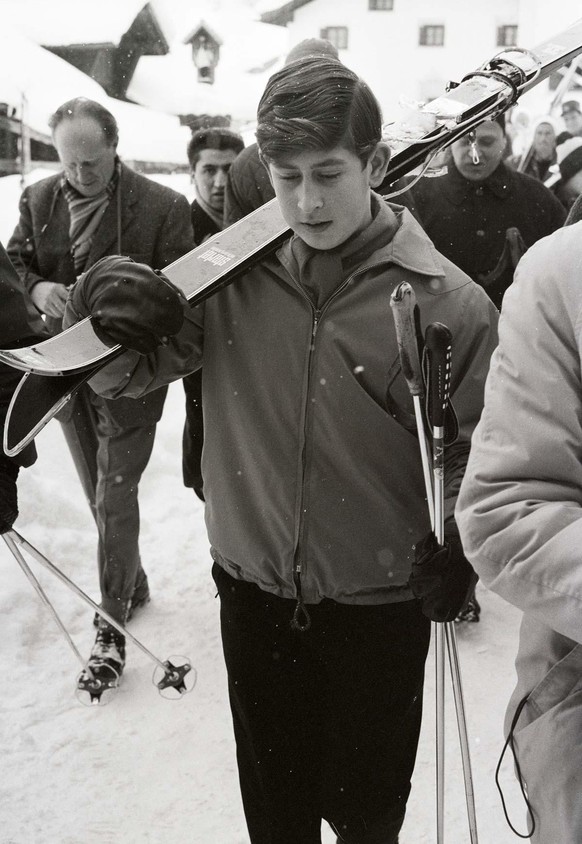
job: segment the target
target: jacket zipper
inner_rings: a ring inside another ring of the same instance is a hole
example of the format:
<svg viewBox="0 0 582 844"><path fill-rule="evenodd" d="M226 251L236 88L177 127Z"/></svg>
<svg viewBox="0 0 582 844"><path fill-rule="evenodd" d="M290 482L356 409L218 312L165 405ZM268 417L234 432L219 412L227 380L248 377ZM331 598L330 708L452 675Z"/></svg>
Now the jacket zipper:
<svg viewBox="0 0 582 844"><path fill-rule="evenodd" d="M301 632L307 631L311 625L310 615L303 601L301 577L302 569L302 561L301 556L302 540L305 523L303 516L304 511L306 458L307 438L305 434L307 427L307 416L309 404L308 400L312 376L312 361L314 356L316 335L322 310L315 309L309 297L305 296L308 301L313 313L313 317L308 360L307 396L303 423L304 435L302 454L301 494L299 512L299 526L297 544L295 549L293 567L293 579L296 590L297 601L291 623L291 627Z"/></svg>
<svg viewBox="0 0 582 844"><path fill-rule="evenodd" d="M296 591L296 604L291 624L292 628L302 632L307 631L311 625L311 618L303 600L301 578L303 569L302 552L305 525L304 512L307 435L307 415L309 411L309 402L307 399L303 423L304 427L304 444L302 454L301 496L299 510L299 526L297 544L295 549L293 567L293 580ZM356 276L367 271L373 264L360 268L346 278L344 282L337 288L320 309L316 309L311 300L299 283L297 285L302 296L306 299L313 313L313 318L308 361L307 398L308 400L310 392L312 379L312 365L315 352L316 337L321 318L334 299L336 299Z"/></svg>

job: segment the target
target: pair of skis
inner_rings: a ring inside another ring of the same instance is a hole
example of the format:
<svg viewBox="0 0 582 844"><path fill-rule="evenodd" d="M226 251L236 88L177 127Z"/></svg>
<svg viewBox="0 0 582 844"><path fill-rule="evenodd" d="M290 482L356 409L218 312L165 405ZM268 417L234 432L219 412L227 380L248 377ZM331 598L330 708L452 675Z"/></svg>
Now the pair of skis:
<svg viewBox="0 0 582 844"><path fill-rule="evenodd" d="M389 195L390 184L420 165L428 166L431 158L486 119L494 118L515 103L520 96L545 79L558 68L582 53L582 19L530 50L508 48L465 77L460 84L452 84L447 92L419 110L434 122L434 128L424 133L407 125L389 124L385 129L393 152L386 179L379 192ZM28 348L0 351L0 360L26 373L17 388L8 412L4 433L4 450L10 457L19 453L92 375L123 351L121 346L103 344L97 337L88 318L53 338ZM166 268L164 272L194 306L230 282L271 251L290 234L275 199L204 243Z"/></svg>
<svg viewBox="0 0 582 844"><path fill-rule="evenodd" d="M77 683L76 694L81 703L89 706L106 704L119 685L119 673L105 663L97 669L92 668L83 658L45 591L28 564L21 550L25 550L29 555L55 576L121 634L126 637L156 665L152 681L162 696L171 699L177 699L194 688L196 680L196 672L188 659L181 656L171 656L163 662L157 657L123 626L98 605L55 565L12 528L1 536L25 575L50 613L82 667Z"/></svg>
<svg viewBox="0 0 582 844"><path fill-rule="evenodd" d="M447 433L445 421L455 419L449 404L452 355L452 337L449 328L441 323L432 323L427 327L423 340L420 330L420 316L413 289L407 282L401 282L394 291L390 300L395 326L401 366L413 402L426 494L431 526L439 546L444 546L444 448L454 440L457 431ZM445 774L444 757L445 735L445 641L447 646L460 743L470 837L471 844L478 844L476 813L467 726L454 622L434 622L435 642L436 729L436 792L437 844L444 843L444 790ZM429 450L424 407L432 440L432 454ZM421 348L426 362L424 373L421 363ZM425 385L425 373L428 384L428 397Z"/></svg>

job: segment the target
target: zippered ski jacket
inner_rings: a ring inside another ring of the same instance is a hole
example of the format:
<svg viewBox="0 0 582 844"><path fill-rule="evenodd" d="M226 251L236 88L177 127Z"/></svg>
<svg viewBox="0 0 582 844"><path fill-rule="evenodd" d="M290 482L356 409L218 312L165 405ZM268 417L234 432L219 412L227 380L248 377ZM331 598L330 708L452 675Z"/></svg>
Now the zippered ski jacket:
<svg viewBox="0 0 582 844"><path fill-rule="evenodd" d="M376 251L340 285L318 312L302 286L291 274L291 241L199 307L187 310L183 330L151 356L123 355L91 381L97 391L112 397L122 394L136 396L180 377L203 362L203 396L205 435L203 466L207 526L214 557L229 573L283 597L297 597L300 586L305 603L316 603L325 597L348 603L373 604L409 599L408 579L414 543L430 529L417 438L401 423L412 416L413 406L401 371L389 296L399 283L406 280L414 287L424 327L435 320L447 324L453 335L452 395L460 423L460 437L446 452L446 513L451 516L468 454L471 433L479 418L489 358L496 343L497 312L483 291L437 252L408 210L382 202L380 212L396 233L388 245Z"/></svg>

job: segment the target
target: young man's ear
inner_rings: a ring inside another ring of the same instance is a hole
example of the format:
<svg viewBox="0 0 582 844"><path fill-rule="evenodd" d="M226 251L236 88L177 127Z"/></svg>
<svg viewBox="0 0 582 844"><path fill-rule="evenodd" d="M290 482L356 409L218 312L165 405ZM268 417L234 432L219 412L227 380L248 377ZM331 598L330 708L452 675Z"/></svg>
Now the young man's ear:
<svg viewBox="0 0 582 844"><path fill-rule="evenodd" d="M369 172L369 183L372 188L379 186L384 179L388 166L391 155L390 147L384 141L380 141L377 145L368 162Z"/></svg>

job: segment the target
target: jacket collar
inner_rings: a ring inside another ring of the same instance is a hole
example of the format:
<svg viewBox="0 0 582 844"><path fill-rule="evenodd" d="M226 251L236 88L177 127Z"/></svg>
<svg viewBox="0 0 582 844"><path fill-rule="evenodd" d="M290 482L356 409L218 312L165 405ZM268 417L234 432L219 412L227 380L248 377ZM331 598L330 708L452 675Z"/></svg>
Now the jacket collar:
<svg viewBox="0 0 582 844"><path fill-rule="evenodd" d="M507 198L511 192L511 177L508 169L502 161L491 175L482 181L471 181L462 176L451 158L447 163L448 170L446 178L436 177L437 179L442 178L442 187L449 200L455 204L459 205L468 197L480 190L487 190L502 199Z"/></svg>
<svg viewBox="0 0 582 844"><path fill-rule="evenodd" d="M379 202L379 210L371 226L380 221L395 233L389 242L372 253L364 262L361 269L383 264L393 264L422 275L444 277L445 273L437 251L432 242L407 208L391 203L374 194L373 201ZM279 248L276 254L281 264L289 273L295 262L292 252L292 243L298 236L294 235Z"/></svg>

